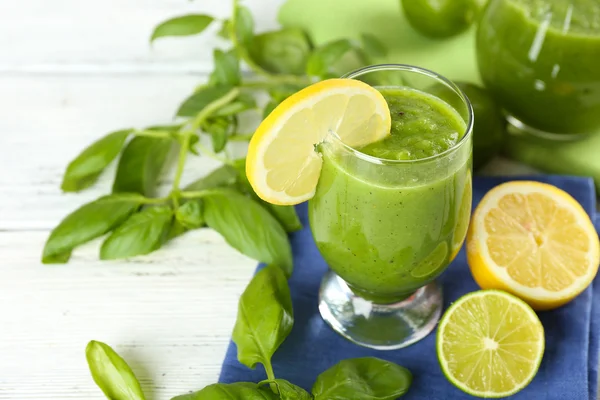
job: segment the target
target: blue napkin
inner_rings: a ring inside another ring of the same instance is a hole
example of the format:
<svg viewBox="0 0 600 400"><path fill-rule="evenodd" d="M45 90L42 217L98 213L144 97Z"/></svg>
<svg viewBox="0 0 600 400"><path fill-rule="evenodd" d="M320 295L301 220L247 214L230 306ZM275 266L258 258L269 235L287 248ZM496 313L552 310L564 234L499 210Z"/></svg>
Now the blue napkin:
<svg viewBox="0 0 600 400"><path fill-rule="evenodd" d="M305 228L291 235L295 269L290 281L295 317L294 330L273 357L273 367L277 377L286 379L310 391L313 383L318 374L345 358L373 356L389 360L406 367L414 374L413 384L403 400L439 399L448 400L473 398L459 390L447 381L440 369L436 356L435 337L433 333L414 345L396 351L381 351L364 348L345 340L326 325L321 318L318 309L318 291L321 279L327 267L314 244L308 225L306 204L301 204L296 208ZM510 399L545 400L571 400L596 399L600 329L600 279L596 279L593 284L569 304L556 310L538 313L546 331L546 350L539 372L529 386ZM464 294L479 289L468 270L464 249L438 280L443 284L445 307ZM591 179L560 176L537 176L532 178L558 186L571 194L594 219L595 216L595 196L594 185ZM259 381L266 378L264 371L260 365L253 371L238 363L236 356L236 345L232 342L229 347L223 365L219 381L226 383L241 381ZM478 178L474 180L474 204L476 205L489 189L507 180L502 178ZM600 230L600 217L595 226Z"/></svg>

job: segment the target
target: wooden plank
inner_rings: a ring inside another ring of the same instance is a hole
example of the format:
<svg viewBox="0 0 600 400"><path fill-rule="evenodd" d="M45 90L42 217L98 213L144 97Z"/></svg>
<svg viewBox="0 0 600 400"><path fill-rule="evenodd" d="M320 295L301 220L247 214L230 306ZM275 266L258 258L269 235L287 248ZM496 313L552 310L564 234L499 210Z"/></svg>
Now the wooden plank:
<svg viewBox="0 0 600 400"><path fill-rule="evenodd" d="M0 38L0 71L3 75L33 72L42 73L68 73L73 72L96 73L117 72L133 73L146 72L151 73L208 71L211 66L212 48L228 45L226 41L215 36L220 24L211 25L202 35L183 39L169 38L158 41L150 48L149 38L154 26L165 19L190 13L205 13L221 19L226 18L231 14L231 1L217 0L188 1L184 0L109 0L98 2L74 0L23 0L16 2L0 2L0 15L2 19L2 34ZM276 13L283 0L249 0L244 3L252 10L260 30L276 28Z"/></svg>
<svg viewBox="0 0 600 400"><path fill-rule="evenodd" d="M255 263L230 248L218 234L208 229L190 232L154 254L122 262L97 262L98 241L77 249L70 264L59 266L43 266L38 263L39 253L46 236L46 232L0 232L0 354L0 399L103 399L88 373L84 351L87 342L92 339L104 341L112 345L128 360L140 379L149 399L166 399L216 381L237 310L237 300L253 271Z"/></svg>
<svg viewBox="0 0 600 400"><path fill-rule="evenodd" d="M198 83L204 81L204 77L180 76L143 76L39 77L22 77L0 78L0 106L3 116L0 120L0 180L0 230L46 230L51 228L68 213L82 204L110 191L110 186L114 173L114 165L103 174L98 185L79 194L62 194L59 188L66 165L86 146L109 131L127 127L139 127L170 122L179 103L190 94ZM208 158L191 156L184 172L183 184L202 176L220 164ZM170 177L168 172L163 182L170 185Z"/></svg>

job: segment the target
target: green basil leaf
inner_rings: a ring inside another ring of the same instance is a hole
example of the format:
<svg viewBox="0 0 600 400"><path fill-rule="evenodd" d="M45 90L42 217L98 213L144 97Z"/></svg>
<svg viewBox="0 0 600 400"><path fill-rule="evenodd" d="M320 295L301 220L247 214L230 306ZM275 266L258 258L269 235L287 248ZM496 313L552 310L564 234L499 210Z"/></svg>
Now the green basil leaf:
<svg viewBox="0 0 600 400"><path fill-rule="evenodd" d="M287 84L282 84L271 88L268 92L274 102L280 103L288 97L297 92L303 88L302 86Z"/></svg>
<svg viewBox="0 0 600 400"><path fill-rule="evenodd" d="M222 107L213 114L216 116L231 116L238 113L249 110L257 108L256 102L253 96L249 94L245 93L241 93L235 100L229 103Z"/></svg>
<svg viewBox="0 0 600 400"><path fill-rule="evenodd" d="M241 192L249 195L258 202L274 216L284 228L288 232L294 232L302 229L302 224L293 206L282 206L269 203L259 198L254 191L246 176L245 167L245 159L240 159L235 162L234 168L236 168L238 175L238 186Z"/></svg>
<svg viewBox="0 0 600 400"><path fill-rule="evenodd" d="M192 133L191 135L190 133L189 144L189 152L197 156L201 155L195 147L195 146L200 140L200 138L198 134ZM183 137L181 136L177 136L179 142L181 146L183 143Z"/></svg>
<svg viewBox="0 0 600 400"><path fill-rule="evenodd" d="M302 229L302 224L295 210L294 206L284 206L272 204L261 200L264 204L270 213L277 219L287 232L294 232Z"/></svg>
<svg viewBox="0 0 600 400"><path fill-rule="evenodd" d="M90 341L86 348L86 357L93 379L108 399L113 400L146 400L138 380L129 366L111 347L104 343L96 341Z"/></svg>
<svg viewBox="0 0 600 400"><path fill-rule="evenodd" d="M204 31L211 23L215 19L209 15L193 14L182 16L173 18L163 22L156 26L151 36L150 42L152 42L158 38L170 36L188 36L198 34Z"/></svg>
<svg viewBox="0 0 600 400"><path fill-rule="evenodd" d="M212 140L213 150L216 153L223 151L227 143L230 127L230 123L228 119L221 117L216 118L211 118L206 120L201 126L202 130L210 135Z"/></svg>
<svg viewBox="0 0 600 400"><path fill-rule="evenodd" d="M242 253L258 261L276 264L286 271L287 275L291 275L293 265L290 245L286 232L277 220L257 202L231 189L219 189L216 193L205 198L205 217L207 225L221 234L230 245Z"/></svg>
<svg viewBox="0 0 600 400"><path fill-rule="evenodd" d="M191 183L184 188L183 191L202 191L208 189L214 189L214 188L231 186L236 183L238 175L236 169L228 165L224 165L214 170L207 175Z"/></svg>
<svg viewBox="0 0 600 400"><path fill-rule="evenodd" d="M279 395L279 399L284 400L312 400L313 396L302 388L289 382L289 381L282 379L275 379L273 380L266 380L259 383L259 385L272 383L276 385Z"/></svg>
<svg viewBox="0 0 600 400"><path fill-rule="evenodd" d="M374 58L379 58L387 56L388 51L385 45L375 36L371 34L366 33L362 33L361 38L362 46L367 55Z"/></svg>
<svg viewBox="0 0 600 400"><path fill-rule="evenodd" d="M183 124L171 124L167 125L154 125L146 128L147 130L152 131L165 131L174 134L176 133L182 128Z"/></svg>
<svg viewBox="0 0 600 400"><path fill-rule="evenodd" d="M248 284L239 301L237 319L231 336L237 347L237 354L239 362L253 369L258 362L266 366L270 366L272 356L292 330L293 324L293 312L290 292L286 277L282 269L275 264L271 264L259 271Z"/></svg>
<svg viewBox="0 0 600 400"><path fill-rule="evenodd" d="M328 43L316 49L310 56L307 63L307 67L306 71L308 75L324 77L329 72L329 68L338 61L349 51L353 49L353 46L351 41L347 39L341 39Z"/></svg>
<svg viewBox="0 0 600 400"><path fill-rule="evenodd" d="M265 106L263 110L263 116L262 114L263 119L267 118L270 114L280 103L275 101L276 100L270 100Z"/></svg>
<svg viewBox="0 0 600 400"><path fill-rule="evenodd" d="M214 49L213 54L215 68L210 77L210 82L214 85L226 85L235 86L239 84L241 78L240 73L239 60L235 51L236 50L232 50L225 52L219 49Z"/></svg>
<svg viewBox="0 0 600 400"><path fill-rule="evenodd" d="M175 238L180 236L188 231L188 229L180 223L177 219L173 219L173 220L165 236L165 243Z"/></svg>
<svg viewBox="0 0 600 400"><path fill-rule="evenodd" d="M263 33L255 36L249 48L249 53L252 59L260 66L269 72L302 75L306 68L308 57L312 47L310 42L305 32L298 28L285 28L281 30Z"/></svg>
<svg viewBox="0 0 600 400"><path fill-rule="evenodd" d="M224 39L230 39L230 31L231 21L228 19L224 19L226 20L223 20L220 28L217 34L220 37Z"/></svg>
<svg viewBox="0 0 600 400"><path fill-rule="evenodd" d="M166 240L166 236L170 227L173 214L172 209L166 205L146 208L130 217L109 236L103 243L100 250L100 259L104 260L108 260L124 258L147 254L159 248Z"/></svg>
<svg viewBox="0 0 600 400"><path fill-rule="evenodd" d="M160 173L163 169L165 163L174 143L173 139L167 139L143 136L138 136L131 140L125 148L119 162L113 186L113 193L126 192L133 192L142 194L148 197L153 196Z"/></svg>
<svg viewBox="0 0 600 400"><path fill-rule="evenodd" d="M203 212L203 203L199 200L189 200L178 208L175 215L176 219L180 222L181 225L189 229L193 229L201 227L205 224Z"/></svg>
<svg viewBox="0 0 600 400"><path fill-rule="evenodd" d="M222 97L231 90L231 86L223 85L218 86L204 86L189 97L183 102L177 112L177 116L186 117L192 117L194 116L210 103Z"/></svg>
<svg viewBox="0 0 600 400"><path fill-rule="evenodd" d="M111 133L98 140L89 146L84 150L68 165L62 182L61 189L66 192L76 192L86 188L95 183L101 173L117 156L120 152L128 136L133 130L127 129Z"/></svg>
<svg viewBox="0 0 600 400"><path fill-rule="evenodd" d="M60 223L51 233L44 247L42 259L42 263L64 263L68 261L72 250L76 247L93 239L103 235L118 226L137 210L143 201L142 197L136 194L127 194L123 193L102 197L81 207L64 218Z"/></svg>
<svg viewBox="0 0 600 400"><path fill-rule="evenodd" d="M316 400L339 399L368 400L393 400L405 394L408 390L412 382L412 374L405 368L388 361L373 357L364 357L344 360L319 375L312 388L312 392Z"/></svg>
<svg viewBox="0 0 600 400"><path fill-rule="evenodd" d="M244 382L236 382L238 383L226 384L219 383L210 385L199 391L174 397L170 400L272 400L279 399L279 397L266 388L260 388L256 383Z"/></svg>
<svg viewBox="0 0 600 400"><path fill-rule="evenodd" d="M238 5L235 10L235 32L238 43L244 46L248 46L251 42L253 38L254 25L254 21L251 13L247 7Z"/></svg>

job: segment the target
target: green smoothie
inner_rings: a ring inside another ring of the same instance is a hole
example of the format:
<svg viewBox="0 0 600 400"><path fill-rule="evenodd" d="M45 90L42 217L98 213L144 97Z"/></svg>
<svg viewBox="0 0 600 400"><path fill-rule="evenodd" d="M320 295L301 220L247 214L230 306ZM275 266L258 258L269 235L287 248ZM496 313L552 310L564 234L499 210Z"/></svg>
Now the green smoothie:
<svg viewBox="0 0 600 400"><path fill-rule="evenodd" d="M477 54L480 73L484 82L507 112L525 124L544 132L571 134L600 132L600 0L491 0L485 12L477 32Z"/></svg>
<svg viewBox="0 0 600 400"><path fill-rule="evenodd" d="M455 110L439 98L413 89L403 88L381 88L381 92L387 100L392 118L391 134L387 138L359 149L351 150L334 141L327 141L320 146L323 164L315 196L309 202L309 219L314 238L320 251L332 270L348 283L355 292L365 298L384 303L393 302L405 297L432 280L444 270L464 239L470 214L471 196L470 184L471 152L470 137L461 142L467 125Z"/></svg>

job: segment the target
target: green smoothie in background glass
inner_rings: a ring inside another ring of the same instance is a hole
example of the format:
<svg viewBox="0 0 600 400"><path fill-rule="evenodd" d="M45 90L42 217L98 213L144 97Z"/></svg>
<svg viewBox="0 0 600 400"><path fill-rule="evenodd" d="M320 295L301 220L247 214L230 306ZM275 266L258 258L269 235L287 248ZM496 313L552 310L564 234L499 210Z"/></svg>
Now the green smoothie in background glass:
<svg viewBox="0 0 600 400"><path fill-rule="evenodd" d="M554 134L584 134L600 132L600 0L491 0L485 11L477 32L477 54L479 69L486 86L494 95L510 116L509 121L514 125L534 132Z"/></svg>
<svg viewBox="0 0 600 400"><path fill-rule="evenodd" d="M309 202L310 226L317 246L332 271L322 284L320 309L326 321L347 338L365 346L386 349L403 347L420 339L433 328L441 310L441 295L437 286L428 284L446 268L459 249L466 234L471 209L471 108L460 89L445 81L463 109L457 110L441 99L426 92L434 89L442 78L428 71L406 66L387 66L386 77L396 68L405 85L377 87L388 103L392 120L390 137L355 150L345 145L334 135L319 146L323 164L315 195ZM371 305L369 318L348 314L348 306L355 310L357 300ZM350 77L376 83L377 66L374 70L360 71ZM389 318L393 313L400 313L396 320ZM386 307L395 311L386 312Z"/></svg>

